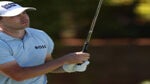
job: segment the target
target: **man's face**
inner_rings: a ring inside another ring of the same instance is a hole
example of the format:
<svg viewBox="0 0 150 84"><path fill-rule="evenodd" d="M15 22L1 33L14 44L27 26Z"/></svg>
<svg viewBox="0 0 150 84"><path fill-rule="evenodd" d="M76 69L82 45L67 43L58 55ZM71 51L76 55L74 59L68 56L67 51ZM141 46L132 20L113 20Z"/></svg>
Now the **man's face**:
<svg viewBox="0 0 150 84"><path fill-rule="evenodd" d="M3 27L4 28L16 30L25 29L27 27L29 27L30 22L28 14L25 12L22 13L16 16L10 17L3 17L0 21L0 23Z"/></svg>

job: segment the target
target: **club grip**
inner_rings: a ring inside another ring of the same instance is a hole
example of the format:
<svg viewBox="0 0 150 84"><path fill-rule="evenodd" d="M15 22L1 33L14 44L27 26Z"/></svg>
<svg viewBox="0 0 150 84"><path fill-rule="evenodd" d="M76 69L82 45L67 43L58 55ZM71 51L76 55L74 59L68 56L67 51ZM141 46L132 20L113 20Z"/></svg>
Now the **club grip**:
<svg viewBox="0 0 150 84"><path fill-rule="evenodd" d="M85 42L82 49L82 52L87 52L88 46L88 42ZM81 63L80 63L76 65L81 65Z"/></svg>
<svg viewBox="0 0 150 84"><path fill-rule="evenodd" d="M82 52L87 52L88 46L88 42L85 42L83 48L82 47Z"/></svg>

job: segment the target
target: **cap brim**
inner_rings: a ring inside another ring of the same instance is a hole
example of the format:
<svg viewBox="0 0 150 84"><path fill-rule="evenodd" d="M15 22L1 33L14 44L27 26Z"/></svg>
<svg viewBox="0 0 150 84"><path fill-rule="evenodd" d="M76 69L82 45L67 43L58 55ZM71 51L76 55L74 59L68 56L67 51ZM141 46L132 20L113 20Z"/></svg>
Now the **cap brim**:
<svg viewBox="0 0 150 84"><path fill-rule="evenodd" d="M5 17L11 17L16 16L27 10L36 10L36 8L32 7L25 7L21 8L17 8L13 10L9 11L4 14L0 15L0 16Z"/></svg>

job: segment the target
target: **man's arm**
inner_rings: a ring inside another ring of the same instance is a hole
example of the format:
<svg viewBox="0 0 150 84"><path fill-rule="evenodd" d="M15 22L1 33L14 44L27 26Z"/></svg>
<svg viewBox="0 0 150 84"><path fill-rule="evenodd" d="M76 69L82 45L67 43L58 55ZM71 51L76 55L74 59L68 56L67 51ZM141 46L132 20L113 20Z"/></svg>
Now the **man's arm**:
<svg viewBox="0 0 150 84"><path fill-rule="evenodd" d="M20 81L31 78L45 74L49 72L51 72L57 68L63 65L64 63L64 61L60 59L58 59L51 62L48 62L42 65L31 67L20 67L16 61L8 62L9 63L0 64L0 67L1 73L17 81Z"/></svg>
<svg viewBox="0 0 150 84"><path fill-rule="evenodd" d="M51 72L52 73L65 73L64 69L61 67L58 68ZM46 56L46 62L51 61L53 60L52 56L50 54Z"/></svg>
<svg viewBox="0 0 150 84"><path fill-rule="evenodd" d="M38 66L30 67L20 67L16 61L13 61L2 64L0 64L0 72L5 75L17 81L20 81L31 78L42 75L47 73L52 72L57 69L64 65L65 64L81 63L84 61L88 60L89 58L89 54L87 53L72 53L68 54L64 56L54 60L48 61L44 64Z"/></svg>

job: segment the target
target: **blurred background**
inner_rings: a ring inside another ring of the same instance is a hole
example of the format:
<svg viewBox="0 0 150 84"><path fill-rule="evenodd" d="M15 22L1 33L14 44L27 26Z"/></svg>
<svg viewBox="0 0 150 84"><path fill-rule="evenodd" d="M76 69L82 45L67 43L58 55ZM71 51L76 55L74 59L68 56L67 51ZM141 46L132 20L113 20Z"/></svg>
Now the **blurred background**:
<svg viewBox="0 0 150 84"><path fill-rule="evenodd" d="M150 0L104 0L94 31L92 37L88 51L91 55L90 64L86 72L81 73L61 74L48 74L48 78L49 82L48 84L150 84L150 25ZM37 8L37 11L33 12L29 12L31 20L31 27L43 30L49 34L53 39L55 43L55 48L53 54L54 57L56 58L68 53L81 50L87 35L98 4L99 0L11 0L18 3L24 6L32 6Z"/></svg>

